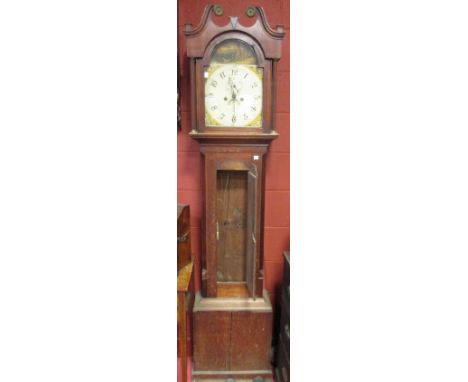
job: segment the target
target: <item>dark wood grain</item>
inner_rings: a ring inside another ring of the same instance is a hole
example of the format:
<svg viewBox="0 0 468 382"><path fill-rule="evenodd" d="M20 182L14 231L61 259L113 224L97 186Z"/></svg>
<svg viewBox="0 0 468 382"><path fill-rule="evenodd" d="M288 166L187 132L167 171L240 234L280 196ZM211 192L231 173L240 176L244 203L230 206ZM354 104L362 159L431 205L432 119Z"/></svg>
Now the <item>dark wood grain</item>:
<svg viewBox="0 0 468 382"><path fill-rule="evenodd" d="M190 210L189 205L183 204L178 204L177 207L177 265L178 271L186 265L191 261L191 246L190 223Z"/></svg>
<svg viewBox="0 0 468 382"><path fill-rule="evenodd" d="M194 312L193 318L194 336L194 370L228 370L229 366L230 337L231 317L231 312Z"/></svg>
<svg viewBox="0 0 468 382"><path fill-rule="evenodd" d="M247 210L247 171L230 171L222 170L217 172L217 190L216 205L218 238L217 251L217 282L245 282L246 278L246 232Z"/></svg>
<svg viewBox="0 0 468 382"><path fill-rule="evenodd" d="M194 308L194 367L192 375L201 379L218 377L219 378L253 378L257 376L263 376L268 380L272 375L270 360L272 312L272 308L266 290L262 299L244 298L204 298L198 293L196 297Z"/></svg>
<svg viewBox="0 0 468 382"><path fill-rule="evenodd" d="M270 369L270 348L272 321L272 313L255 313L247 311L232 312L231 347L231 370Z"/></svg>

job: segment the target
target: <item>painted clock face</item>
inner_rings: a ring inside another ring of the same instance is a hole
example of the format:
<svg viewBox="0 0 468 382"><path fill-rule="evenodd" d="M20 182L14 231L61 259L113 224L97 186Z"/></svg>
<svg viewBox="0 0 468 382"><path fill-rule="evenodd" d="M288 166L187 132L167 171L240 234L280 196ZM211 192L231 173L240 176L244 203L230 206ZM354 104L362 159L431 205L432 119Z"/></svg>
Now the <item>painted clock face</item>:
<svg viewBox="0 0 468 382"><path fill-rule="evenodd" d="M262 81L262 70L255 65L235 64L217 64L209 66L205 72L205 125L208 127L242 127L257 128L262 127L263 86Z"/></svg>

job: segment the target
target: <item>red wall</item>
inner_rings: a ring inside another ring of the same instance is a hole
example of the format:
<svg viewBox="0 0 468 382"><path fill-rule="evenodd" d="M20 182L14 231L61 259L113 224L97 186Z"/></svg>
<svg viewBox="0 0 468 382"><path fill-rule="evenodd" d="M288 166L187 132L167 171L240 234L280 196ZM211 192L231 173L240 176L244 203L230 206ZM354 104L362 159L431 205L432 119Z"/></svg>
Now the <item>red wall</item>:
<svg viewBox="0 0 468 382"><path fill-rule="evenodd" d="M289 194L289 162L289 62L289 0L234 1L218 0L214 4L221 4L224 8L224 16L215 18L220 25L228 24L229 16L239 16L239 22L249 26L254 20L245 16L245 9L252 4L264 7L269 24L274 27L278 24L284 25L286 33L283 44L283 55L278 65L277 130L280 135L272 144L266 158L265 228L264 233L265 287L269 291L272 302L276 302L276 290L282 279L282 253L289 248L289 229L290 223ZM183 29L186 23L198 25L205 5L214 3L206 0L178 0L178 44L180 59L180 98L182 114L182 125L178 135L178 202L190 204L192 239L192 252L196 260L195 286L198 291L200 284L199 260L201 255L200 234L202 192L201 191L202 179L201 156L197 142L188 136L190 128L190 112L189 71L185 48Z"/></svg>

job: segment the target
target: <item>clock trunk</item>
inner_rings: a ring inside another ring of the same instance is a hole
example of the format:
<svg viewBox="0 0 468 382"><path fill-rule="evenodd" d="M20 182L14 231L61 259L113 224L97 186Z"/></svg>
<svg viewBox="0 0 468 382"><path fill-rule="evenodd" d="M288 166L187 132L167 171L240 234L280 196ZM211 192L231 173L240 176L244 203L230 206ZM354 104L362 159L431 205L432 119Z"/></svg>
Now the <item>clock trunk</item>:
<svg viewBox="0 0 468 382"><path fill-rule="evenodd" d="M205 257L202 281L204 297L247 297L256 298L262 295L263 274L260 243L262 233L260 227L262 208L263 164L266 144L248 145L202 144L201 149L204 157L206 183L205 188L205 235L204 239Z"/></svg>

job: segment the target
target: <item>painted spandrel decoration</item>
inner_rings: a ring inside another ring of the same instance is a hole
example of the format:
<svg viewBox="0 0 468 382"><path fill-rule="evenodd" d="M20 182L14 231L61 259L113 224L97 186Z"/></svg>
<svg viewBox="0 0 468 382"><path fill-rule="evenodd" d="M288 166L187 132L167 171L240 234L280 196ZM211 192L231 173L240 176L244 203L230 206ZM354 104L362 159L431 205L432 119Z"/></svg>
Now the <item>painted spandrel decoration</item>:
<svg viewBox="0 0 468 382"><path fill-rule="evenodd" d="M210 127L224 126L261 128L262 122L263 85L262 87L263 74L262 69L257 66L257 61L253 49L245 43L239 40L228 40L215 47L209 66L205 69L205 126Z"/></svg>
<svg viewBox="0 0 468 382"><path fill-rule="evenodd" d="M252 65L256 65L257 61L253 49L245 43L239 40L228 40L217 46L212 55L211 64L229 64Z"/></svg>

